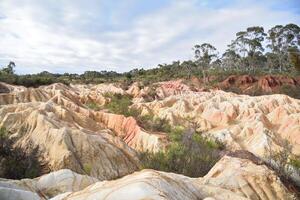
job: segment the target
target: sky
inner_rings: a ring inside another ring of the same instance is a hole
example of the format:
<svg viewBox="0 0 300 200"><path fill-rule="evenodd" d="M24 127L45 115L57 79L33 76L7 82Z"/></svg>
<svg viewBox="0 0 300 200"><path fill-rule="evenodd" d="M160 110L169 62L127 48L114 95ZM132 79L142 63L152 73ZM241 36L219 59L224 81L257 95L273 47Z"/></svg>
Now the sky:
<svg viewBox="0 0 300 200"><path fill-rule="evenodd" d="M35 73L46 71L53 73L82 73L88 70L111 70L121 72L128 71L135 68L142 68L146 69L154 67L160 64L193 59L192 46L206 42L213 44L222 53L238 31L243 30L250 26L262 26L267 30L275 25L280 24L294 23L300 25L300 0L187 0L88 0L0 0L0 66L6 66L10 60L16 62L16 73L20 74Z"/></svg>

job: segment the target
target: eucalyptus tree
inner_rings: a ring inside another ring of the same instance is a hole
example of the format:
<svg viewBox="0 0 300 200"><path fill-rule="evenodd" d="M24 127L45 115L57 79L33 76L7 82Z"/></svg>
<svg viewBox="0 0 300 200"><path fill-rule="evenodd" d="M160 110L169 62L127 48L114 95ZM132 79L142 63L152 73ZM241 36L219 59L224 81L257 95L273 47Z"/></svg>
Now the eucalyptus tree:
<svg viewBox="0 0 300 200"><path fill-rule="evenodd" d="M277 69L280 65L280 55L273 52L267 52L265 55L267 62L266 64L268 68L270 73L275 69Z"/></svg>
<svg viewBox="0 0 300 200"><path fill-rule="evenodd" d="M197 74L197 65L191 60L187 60L189 61L183 61L181 65L182 69L184 69L188 79L190 79L193 74L195 74L193 75Z"/></svg>
<svg viewBox="0 0 300 200"><path fill-rule="evenodd" d="M290 49L289 52L288 59L290 63L290 65L296 69L296 72L299 76L300 74L300 50L296 48L292 48L294 49Z"/></svg>
<svg viewBox="0 0 300 200"><path fill-rule="evenodd" d="M246 63L246 67L249 67L253 69L254 69L262 64L260 63L259 62L261 57L264 51L264 48L262 42L264 41L266 34L263 27L255 26L247 28L245 31L241 31L236 34L236 38L231 44L244 59L244 63Z"/></svg>
<svg viewBox="0 0 300 200"><path fill-rule="evenodd" d="M210 65L212 61L217 58L218 52L217 54L217 49L212 45L208 43L204 43L200 45L195 45L193 49L194 51L194 56L197 62L203 66L205 67L203 68L209 68Z"/></svg>
<svg viewBox="0 0 300 200"><path fill-rule="evenodd" d="M195 45L193 49L194 53L194 57L196 61L196 63L198 67L202 71L204 82L205 80L205 70L209 68L211 66L212 62L216 61L218 58L218 53L216 48L212 45L208 43L204 43L200 45Z"/></svg>
<svg viewBox="0 0 300 200"><path fill-rule="evenodd" d="M236 51L233 45L228 45L229 48L222 54L222 63L221 63L223 68L226 69L239 69L241 64L241 57Z"/></svg>
<svg viewBox="0 0 300 200"><path fill-rule="evenodd" d="M298 50L300 49L300 29L298 25L294 24L288 24L284 26L280 25L277 25L271 28L268 32L268 36L267 38L269 43L268 43L267 47L271 49L271 51L277 56L280 72L284 68L288 68L290 64L288 58L288 53L289 51Z"/></svg>
<svg viewBox="0 0 300 200"><path fill-rule="evenodd" d="M3 72L7 74L14 74L14 69L16 65L14 65L16 64L12 61L11 60L7 66L2 68L1 72Z"/></svg>

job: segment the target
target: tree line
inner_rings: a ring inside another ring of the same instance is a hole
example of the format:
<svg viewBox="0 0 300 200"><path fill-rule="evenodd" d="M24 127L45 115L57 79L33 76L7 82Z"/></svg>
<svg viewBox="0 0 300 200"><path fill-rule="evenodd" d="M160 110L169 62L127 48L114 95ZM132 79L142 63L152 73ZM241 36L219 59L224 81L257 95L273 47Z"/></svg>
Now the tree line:
<svg viewBox="0 0 300 200"><path fill-rule="evenodd" d="M199 45L195 45L193 48L196 62L203 68L214 67L220 67L226 69L236 69L255 70L259 68L267 68L272 71L273 70L285 71L290 69L293 65L289 58L290 54L299 54L300 46L300 29L298 25L294 24L288 24L286 25L276 25L266 32L263 27L257 26L249 27L245 30L236 33L236 38L232 40L225 52L220 56L216 49L213 45L206 43Z"/></svg>
<svg viewBox="0 0 300 200"><path fill-rule="evenodd" d="M87 71L82 74L72 74L68 73L60 74L55 74L45 71L37 74L17 75L14 73L15 63L11 62L0 70L0 80L8 83L35 87L36 86L49 84L57 82L67 83L92 83L115 82L130 82L135 81L152 82L168 80L178 78L189 78L192 76L206 76L212 74L222 77L231 74L251 74L255 75L263 73L273 74L282 73L293 75L300 71L300 29L298 25L294 24L289 24L285 25L277 25L266 31L263 27L257 26L250 27L237 33L232 41L227 45L227 49L223 53L219 53L216 47L209 43L197 44L192 48L194 59L181 62L177 60L170 64L159 64L158 67L150 69L137 68L125 73L120 73L113 71Z"/></svg>

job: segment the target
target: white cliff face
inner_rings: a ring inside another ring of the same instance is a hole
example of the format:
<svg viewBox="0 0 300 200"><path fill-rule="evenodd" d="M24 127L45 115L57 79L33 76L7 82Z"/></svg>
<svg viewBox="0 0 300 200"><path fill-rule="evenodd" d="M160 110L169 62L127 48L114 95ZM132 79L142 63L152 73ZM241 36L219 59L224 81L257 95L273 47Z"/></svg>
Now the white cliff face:
<svg viewBox="0 0 300 200"><path fill-rule="evenodd" d="M220 188L213 187L209 187L202 185L195 184L193 179L180 175L170 173L160 172L152 170L144 170L114 181L104 182L99 182L88 187L81 191L66 195L63 199L84 199L88 200L95 199L101 199L112 200L117 199L121 200L134 199L159 199L182 200L191 200L204 199L208 197L212 197L215 199L225 199L216 193L222 192L226 199L243 199L243 197L235 194L228 190L224 190Z"/></svg>
<svg viewBox="0 0 300 200"><path fill-rule="evenodd" d="M151 170L144 170L131 174L119 179L110 181L100 181L91 177L77 174L68 170L62 170L34 179L25 179L18 181L6 180L4 179L0 180L0 196L9 200L17 197L21 200L30 198L35 199L50 198L53 200L90 200L94 199L103 200L151 199L192 200L204 199L209 200L223 200L264 199L268 200L279 199L294 199L293 195L289 193L287 189L281 182L274 172L263 165L257 165L249 160L225 156L217 163L205 177L201 178L191 178L181 175ZM10 192L15 195L9 197Z"/></svg>
<svg viewBox="0 0 300 200"><path fill-rule="evenodd" d="M64 169L33 179L12 180L4 179L0 179L0 199L12 200L19 199L41 199L45 198L47 199L58 195L62 193L79 191L90 185L100 180L86 175L81 175L74 172L68 169Z"/></svg>
<svg viewBox="0 0 300 200"><path fill-rule="evenodd" d="M209 172L204 178L200 180L201 183L211 185L218 186L229 190L235 193L250 199L292 199L292 196L290 196L288 191L274 172L264 165L258 165L249 160L245 159L236 158L227 156L224 156Z"/></svg>

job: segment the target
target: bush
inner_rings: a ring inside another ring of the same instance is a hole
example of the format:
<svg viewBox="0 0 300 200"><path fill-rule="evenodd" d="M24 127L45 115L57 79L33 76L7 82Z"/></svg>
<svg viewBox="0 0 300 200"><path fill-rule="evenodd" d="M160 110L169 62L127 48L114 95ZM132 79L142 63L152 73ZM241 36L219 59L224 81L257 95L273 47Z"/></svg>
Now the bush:
<svg viewBox="0 0 300 200"><path fill-rule="evenodd" d="M267 163L277 174L284 182L288 181L289 182L293 182L292 178L291 177L294 171L295 172L300 175L300 157L292 154L292 146L290 142L288 140L277 137L277 141L280 145L281 147L280 149L276 149L272 148L271 144L269 143L265 150L266 150L266 155L265 153Z"/></svg>
<svg viewBox="0 0 300 200"><path fill-rule="evenodd" d="M156 90L157 90L158 85L156 85L153 84L148 86L149 88L147 93L144 97L143 95L145 102L150 102L158 98Z"/></svg>
<svg viewBox="0 0 300 200"><path fill-rule="evenodd" d="M154 132L158 131L159 132L169 132L171 131L171 127L166 119L162 119L157 117L154 117L154 115L150 114L142 116L139 115L135 116L138 123L138 124L146 130Z"/></svg>
<svg viewBox="0 0 300 200"><path fill-rule="evenodd" d="M285 178L289 178L291 172L288 165L289 163L289 158L292 154L292 145L286 140L280 138L276 138L279 143L281 147L280 149L274 149L270 143L267 144L269 145L265 148L266 152L265 156L266 156L267 161L276 171L278 175Z"/></svg>
<svg viewBox="0 0 300 200"><path fill-rule="evenodd" d="M285 85L281 86L279 93L284 94L285 94L294 98L296 98L300 99L300 88L296 86L296 87L288 85Z"/></svg>
<svg viewBox="0 0 300 200"><path fill-rule="evenodd" d="M98 104L94 102L92 102L84 104L90 109L97 111L99 111L101 108Z"/></svg>
<svg viewBox="0 0 300 200"><path fill-rule="evenodd" d="M110 100L106 105L105 103L104 108L108 109L109 111L110 112L118 114L123 114L121 115L129 116L132 114L129 107L132 103L132 98L130 95L114 94L108 93L104 95L106 96L105 97L110 99Z"/></svg>
<svg viewBox="0 0 300 200"><path fill-rule="evenodd" d="M145 115L141 116L139 110L134 108L129 108L132 104L132 98L130 95L114 94L108 93L104 95L104 97L109 99L109 102L103 106L106 110L107 108L109 112L123 115L127 117L131 116L135 118L136 119L138 124L143 128L149 131L168 132L170 132L171 128L171 127L166 119L163 119L156 117L152 114ZM99 107L94 103L90 103L86 105L88 106L88 107L95 110L99 109Z"/></svg>
<svg viewBox="0 0 300 200"><path fill-rule="evenodd" d="M38 160L37 153L38 149L34 147L31 153L27 153L22 149L18 147L13 147L13 141L8 137L8 133L5 128L0 128L0 177L11 179L34 178L41 175L41 166Z"/></svg>
<svg viewBox="0 0 300 200"><path fill-rule="evenodd" d="M89 164L85 164L83 168L85 173L88 175L91 175L92 166Z"/></svg>
<svg viewBox="0 0 300 200"><path fill-rule="evenodd" d="M185 130L182 128L178 127L169 132L170 143L165 152L160 151L156 153L144 152L140 154L140 158L142 163L142 168L149 168L162 171L178 173L183 174L187 176L193 177L197 177L204 176L215 164L220 158L219 152L223 147L203 137L198 133Z"/></svg>
<svg viewBox="0 0 300 200"><path fill-rule="evenodd" d="M289 163L291 166L297 170L298 174L300 174L300 159L298 155L298 157L296 156L292 156L292 158L290 158Z"/></svg>

